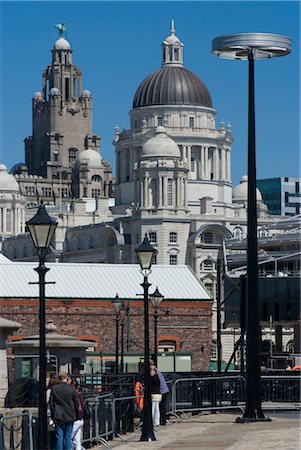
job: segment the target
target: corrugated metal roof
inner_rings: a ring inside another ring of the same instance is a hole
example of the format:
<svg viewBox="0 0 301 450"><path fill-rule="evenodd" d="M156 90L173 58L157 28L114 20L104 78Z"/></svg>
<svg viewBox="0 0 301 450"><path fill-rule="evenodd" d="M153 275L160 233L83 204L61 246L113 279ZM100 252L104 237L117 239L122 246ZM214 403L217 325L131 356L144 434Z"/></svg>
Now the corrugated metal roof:
<svg viewBox="0 0 301 450"><path fill-rule="evenodd" d="M75 263L45 263L50 270L46 275L46 282L55 282L55 284L46 284L46 298L95 299L110 299L115 297L116 293L123 299L137 299L142 298L143 290L140 284L144 281L138 265L89 264ZM164 266L154 265L148 279L151 284L150 293L154 291L157 285L165 300L211 300L209 294L188 266ZM38 285L28 282L38 282L38 275L34 270L37 266L36 262L13 262L0 264L0 298L33 298L38 297Z"/></svg>

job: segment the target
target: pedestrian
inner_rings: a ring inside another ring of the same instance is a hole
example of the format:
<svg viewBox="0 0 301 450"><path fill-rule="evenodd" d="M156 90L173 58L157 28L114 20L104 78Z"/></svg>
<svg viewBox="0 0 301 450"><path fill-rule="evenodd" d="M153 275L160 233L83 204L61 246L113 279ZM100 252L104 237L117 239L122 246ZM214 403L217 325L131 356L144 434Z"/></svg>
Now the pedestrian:
<svg viewBox="0 0 301 450"><path fill-rule="evenodd" d="M60 383L60 382L56 374L51 374L50 378L48 382L46 393L47 413L48 423L49 443L50 448L51 450L55 450L56 437L55 436L55 426L54 422L51 417L50 404L49 404L51 392L52 389L55 385Z"/></svg>
<svg viewBox="0 0 301 450"><path fill-rule="evenodd" d="M160 425L166 425L166 403L169 391L169 389L164 376L158 368L156 369L160 382L160 392L162 395L162 400L161 400L159 405L160 413Z"/></svg>
<svg viewBox="0 0 301 450"><path fill-rule="evenodd" d="M53 386L51 390L50 399L50 403L51 417L55 425L55 438L56 436L55 450L73 450L72 437L73 423L75 422L79 407L79 398L73 386L68 385L68 376L66 372L61 372L58 376L60 383Z"/></svg>
<svg viewBox="0 0 301 450"><path fill-rule="evenodd" d="M84 394L80 391L79 387L79 383L75 380L72 380L72 385L75 389L78 396L79 402L79 407L76 419L74 423L73 422L72 439L74 450L81 450L81 433L84 425L84 421L85 401Z"/></svg>
<svg viewBox="0 0 301 450"><path fill-rule="evenodd" d="M162 399L162 395L160 392L160 380L158 376L156 367L152 364L150 367L150 377L151 391L152 409L152 413L153 425L155 426L159 426L160 424L160 413L159 404Z"/></svg>

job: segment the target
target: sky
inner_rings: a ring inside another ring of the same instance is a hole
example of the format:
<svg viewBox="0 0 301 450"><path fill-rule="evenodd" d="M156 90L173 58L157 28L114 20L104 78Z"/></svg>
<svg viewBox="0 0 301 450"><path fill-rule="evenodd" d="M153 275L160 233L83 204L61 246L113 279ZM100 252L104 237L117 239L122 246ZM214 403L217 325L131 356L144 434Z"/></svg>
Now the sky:
<svg viewBox="0 0 301 450"><path fill-rule="evenodd" d="M161 66L161 43L169 34L170 20L174 18L176 34L184 44L184 65L201 79L210 91L216 113L217 127L222 121L231 123L234 142L232 149L232 185L238 184L241 176L247 173L247 113L248 63L244 61L228 61L211 55L211 40L217 36L242 32L266 32L289 36L292 41L292 53L284 57L255 62L255 91L257 178L285 177L300 177L300 1L252 1L191 1L116 2L88 1L45 2L39 1L28 2L0 1L0 35L1 39L0 56L0 161L10 169L14 164L25 160L23 139L32 134L31 101L34 92L41 91L41 73L51 62L51 50L57 38L56 23L67 22L66 39L70 42L73 52L73 61L83 72L83 89L91 90L93 98L93 132L101 136L101 153L103 158L109 160L115 171L115 152L112 144L115 127L129 128L129 114L135 92L143 79Z"/></svg>

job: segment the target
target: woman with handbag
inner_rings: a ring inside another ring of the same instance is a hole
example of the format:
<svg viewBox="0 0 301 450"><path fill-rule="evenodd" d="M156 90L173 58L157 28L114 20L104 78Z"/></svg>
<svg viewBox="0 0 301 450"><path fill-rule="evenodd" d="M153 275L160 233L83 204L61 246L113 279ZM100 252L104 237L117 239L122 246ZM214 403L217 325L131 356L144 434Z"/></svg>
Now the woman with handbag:
<svg viewBox="0 0 301 450"><path fill-rule="evenodd" d="M151 391L152 407L152 413L153 425L155 426L159 426L160 422L160 412L159 405L162 398L162 394L160 392L160 380L157 373L156 367L153 365L151 365L150 368Z"/></svg>

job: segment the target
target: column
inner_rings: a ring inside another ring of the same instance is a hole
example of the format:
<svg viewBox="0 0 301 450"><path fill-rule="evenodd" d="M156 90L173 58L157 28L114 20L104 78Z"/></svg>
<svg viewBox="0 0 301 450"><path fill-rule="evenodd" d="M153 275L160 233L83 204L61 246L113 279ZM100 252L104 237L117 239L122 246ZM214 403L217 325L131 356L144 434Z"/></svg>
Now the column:
<svg viewBox="0 0 301 450"><path fill-rule="evenodd" d="M149 175L147 178L147 189L148 205L146 206L151 207L153 203L152 202L152 192L150 188L151 178Z"/></svg>
<svg viewBox="0 0 301 450"><path fill-rule="evenodd" d="M163 206L167 206L167 178L165 175L163 178Z"/></svg>
<svg viewBox="0 0 301 450"><path fill-rule="evenodd" d="M215 179L218 180L219 180L220 176L219 178L219 150L217 146L214 151L215 157Z"/></svg>
<svg viewBox="0 0 301 450"><path fill-rule="evenodd" d="M227 159L226 157L227 171L227 180L230 181L231 179L231 166L230 162L231 164L230 153L230 149L227 149L226 155Z"/></svg>
<svg viewBox="0 0 301 450"><path fill-rule="evenodd" d="M187 207L187 180L185 177L184 188L184 205L186 209Z"/></svg>
<svg viewBox="0 0 301 450"><path fill-rule="evenodd" d="M187 151L188 167L189 171L191 171L191 146L187 146Z"/></svg>
<svg viewBox="0 0 301 450"><path fill-rule="evenodd" d="M172 180L172 206L175 207L177 203L176 192L176 180L174 177Z"/></svg>
<svg viewBox="0 0 301 450"><path fill-rule="evenodd" d="M158 206L159 208L162 207L163 200L162 196L163 198L162 185L162 181L163 181L161 176L159 176L158 179Z"/></svg>
<svg viewBox="0 0 301 450"><path fill-rule="evenodd" d="M142 180L140 180L140 207L144 207L144 181Z"/></svg>
<svg viewBox="0 0 301 450"><path fill-rule="evenodd" d="M201 169L200 178L203 179L204 179L204 148L205 147L201 146Z"/></svg>
<svg viewBox="0 0 301 450"><path fill-rule="evenodd" d="M129 180L132 181L133 177L133 150L132 146L129 150Z"/></svg>
<svg viewBox="0 0 301 450"><path fill-rule="evenodd" d="M6 233L6 220L7 210L5 207L2 209L3 217L3 232Z"/></svg>
<svg viewBox="0 0 301 450"><path fill-rule="evenodd" d="M208 149L207 145L204 149L204 178L208 180L209 178L209 169L208 165L209 167L208 154Z"/></svg>

